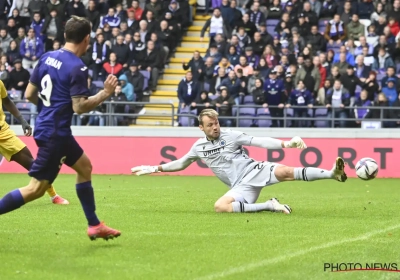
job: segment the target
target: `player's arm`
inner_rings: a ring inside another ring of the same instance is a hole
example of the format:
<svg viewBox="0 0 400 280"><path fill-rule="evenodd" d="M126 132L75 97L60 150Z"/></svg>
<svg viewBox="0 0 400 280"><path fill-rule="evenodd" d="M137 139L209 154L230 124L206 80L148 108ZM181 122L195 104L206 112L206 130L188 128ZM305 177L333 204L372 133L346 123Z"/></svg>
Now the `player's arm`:
<svg viewBox="0 0 400 280"><path fill-rule="evenodd" d="M18 119L22 126L24 133L26 136L30 136L32 133L32 129L31 127L23 117L20 112L16 107L14 103L12 102L8 96L2 98L2 103L6 110L10 112L14 117Z"/></svg>
<svg viewBox="0 0 400 280"><path fill-rule="evenodd" d="M231 131L232 137L236 140L234 140L237 144L247 146L251 146L258 147L266 149L273 149L292 148L296 148L303 149L308 148L304 142L301 138L297 136L293 137L290 141L284 141L279 139L268 137L255 137L236 131Z"/></svg>
<svg viewBox="0 0 400 280"><path fill-rule="evenodd" d="M37 105L38 101L38 89L36 85L31 82L29 82L25 91L25 95L24 93L25 98L29 100L32 103L36 105Z"/></svg>
<svg viewBox="0 0 400 280"><path fill-rule="evenodd" d="M186 169L189 165L198 159L197 155L195 153L193 147L192 150L187 154L181 158L177 160L164 164L156 166L142 166L132 167L131 172L139 176L142 175L154 173L159 172L174 172Z"/></svg>
<svg viewBox="0 0 400 280"><path fill-rule="evenodd" d="M112 95L118 83L118 79L113 75L108 76L104 83L104 89L100 91L94 96L88 96L89 91L87 87L87 79L82 75L77 74L72 80L71 93L73 109L75 113L80 114L87 113L93 110Z"/></svg>

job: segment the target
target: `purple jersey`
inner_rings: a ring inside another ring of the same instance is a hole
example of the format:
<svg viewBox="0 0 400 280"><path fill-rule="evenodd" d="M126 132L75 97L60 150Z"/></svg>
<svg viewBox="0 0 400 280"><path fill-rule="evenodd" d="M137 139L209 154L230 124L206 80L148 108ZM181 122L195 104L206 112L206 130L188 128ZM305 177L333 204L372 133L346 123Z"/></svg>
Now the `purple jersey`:
<svg viewBox="0 0 400 280"><path fill-rule="evenodd" d="M73 135L70 128L71 122L74 112L72 106L72 97L77 96L90 96L87 79L88 79L88 70L80 58L74 54L64 49L45 53L40 59L30 78L30 82L38 87L41 102L40 111L37 117L34 133L34 138L38 140L45 140L51 137L64 137Z"/></svg>

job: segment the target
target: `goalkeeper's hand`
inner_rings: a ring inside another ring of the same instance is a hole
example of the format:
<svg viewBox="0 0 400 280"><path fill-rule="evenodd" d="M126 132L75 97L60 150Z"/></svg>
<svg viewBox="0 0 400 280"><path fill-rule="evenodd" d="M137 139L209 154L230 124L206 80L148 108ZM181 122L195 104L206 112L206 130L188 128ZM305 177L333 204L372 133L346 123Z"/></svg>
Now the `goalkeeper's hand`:
<svg viewBox="0 0 400 280"><path fill-rule="evenodd" d="M131 172L137 175L138 176L154 173L159 172L161 171L158 170L158 166L139 166L131 168Z"/></svg>
<svg viewBox="0 0 400 280"><path fill-rule="evenodd" d="M285 141L284 144L285 148L291 148L306 149L307 147L305 143L299 136L295 136L289 141Z"/></svg>

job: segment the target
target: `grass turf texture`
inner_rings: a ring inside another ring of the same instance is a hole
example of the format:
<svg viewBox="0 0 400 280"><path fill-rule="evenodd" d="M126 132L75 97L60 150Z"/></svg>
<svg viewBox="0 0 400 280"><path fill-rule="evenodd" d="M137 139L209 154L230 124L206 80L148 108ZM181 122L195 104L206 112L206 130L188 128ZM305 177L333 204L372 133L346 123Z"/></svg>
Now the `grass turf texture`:
<svg viewBox="0 0 400 280"><path fill-rule="evenodd" d="M395 262L400 264L400 223L398 211L400 192L398 180L378 179L368 182L352 178L343 184L334 181L300 182L283 183L263 189L259 202L275 196L294 209L291 215L266 212L243 214L217 214L213 212L213 203L228 190L214 177L132 176L95 176L93 180L99 217L109 225L122 231L122 237L112 241L98 240L92 243L86 235L86 221L75 193L74 176L60 176L55 183L56 190L72 203L68 206L52 205L47 196L1 217L0 240L0 279L226 279L400 279L400 273L372 271L336 273L323 272L324 263L346 262ZM0 174L2 196L8 191L26 184L28 179L27 175Z"/></svg>

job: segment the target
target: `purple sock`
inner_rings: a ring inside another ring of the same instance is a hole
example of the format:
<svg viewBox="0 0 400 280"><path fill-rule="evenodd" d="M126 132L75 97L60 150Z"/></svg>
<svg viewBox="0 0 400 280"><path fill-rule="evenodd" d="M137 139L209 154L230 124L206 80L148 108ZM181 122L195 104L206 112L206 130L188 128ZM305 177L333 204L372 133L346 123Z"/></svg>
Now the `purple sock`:
<svg viewBox="0 0 400 280"><path fill-rule="evenodd" d="M16 189L5 195L0 201L0 215L7 213L19 208L26 203L24 201L19 189Z"/></svg>
<svg viewBox="0 0 400 280"><path fill-rule="evenodd" d="M100 224L100 222L95 213L96 207L95 208L95 203L94 192L90 181L82 183L76 184L76 191L86 217L90 226L95 226L99 224Z"/></svg>

